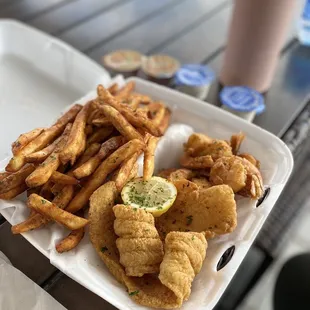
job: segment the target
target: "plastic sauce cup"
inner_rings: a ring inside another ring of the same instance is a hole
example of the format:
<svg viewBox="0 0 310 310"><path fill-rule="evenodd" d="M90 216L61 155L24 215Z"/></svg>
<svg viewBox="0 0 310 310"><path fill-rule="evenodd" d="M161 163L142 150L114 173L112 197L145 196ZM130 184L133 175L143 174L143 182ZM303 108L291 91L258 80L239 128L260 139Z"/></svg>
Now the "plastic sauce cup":
<svg viewBox="0 0 310 310"><path fill-rule="evenodd" d="M245 86L228 86L224 87L220 93L220 99L222 103L222 108L250 122L252 122L256 114L260 114L265 110L264 97L260 93L253 89Z"/></svg>
<svg viewBox="0 0 310 310"><path fill-rule="evenodd" d="M144 56L140 53L136 51L130 50L117 50L105 55L102 60L104 65L111 73L116 74L121 74L127 77L133 75L137 75L138 71L141 67Z"/></svg>
<svg viewBox="0 0 310 310"><path fill-rule="evenodd" d="M148 79L157 82L157 83L166 85L169 84L177 71L179 69L180 65L179 61L174 58L167 55L161 54L155 54L157 55L152 55L144 59L142 64L142 68L143 72L147 75Z"/></svg>
<svg viewBox="0 0 310 310"><path fill-rule="evenodd" d="M206 98L211 84L215 77L214 72L207 66L196 64L185 64L177 71L174 82L176 89L182 92L200 99L203 100Z"/></svg>

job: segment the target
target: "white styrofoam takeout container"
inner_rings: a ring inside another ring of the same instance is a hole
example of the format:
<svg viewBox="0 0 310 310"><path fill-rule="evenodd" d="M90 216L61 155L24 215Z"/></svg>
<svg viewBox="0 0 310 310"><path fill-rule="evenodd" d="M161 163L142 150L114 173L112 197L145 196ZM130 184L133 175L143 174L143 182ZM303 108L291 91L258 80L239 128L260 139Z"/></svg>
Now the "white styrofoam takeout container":
<svg viewBox="0 0 310 310"><path fill-rule="evenodd" d="M182 152L182 144L193 131L206 133L212 137L228 139L232 133L243 131L247 136L241 150L252 154L260 160L262 173L265 185L270 188L270 193L257 209L255 200L237 197L238 226L233 233L210 240L206 259L201 272L194 280L190 298L181 309L212 309L223 293L242 261L288 180L293 167L293 160L290 151L282 141L272 134L225 111L194 98L155 84L136 78L130 78L136 82L137 91L149 95L155 99L162 100L172 109L172 119L170 127L159 143L155 158L157 169L175 167ZM0 80L0 102L1 106L0 119L0 131L1 135L0 156L4 157L8 155L10 143L22 132L38 126L48 126L70 104L82 94L90 93L76 102L85 103L95 95L94 89L99 82L107 86L112 82L105 70L69 46L47 35L16 22L8 21L0 21L0 67L2 74ZM110 274L93 249L87 235L76 249L64 254L58 254L55 250L55 243L69 232L62 227L56 224L22 234L29 242L50 259L51 263L75 280L120 309L147 309L134 303L123 288ZM22 195L11 201L0 201L0 212L12 225L25 219L29 213L24 202L26 198ZM235 246L235 251L227 265L217 272L217 264L224 252L231 246ZM0 162L0 171L4 168L9 158ZM122 85L125 81L119 76L116 80Z"/></svg>

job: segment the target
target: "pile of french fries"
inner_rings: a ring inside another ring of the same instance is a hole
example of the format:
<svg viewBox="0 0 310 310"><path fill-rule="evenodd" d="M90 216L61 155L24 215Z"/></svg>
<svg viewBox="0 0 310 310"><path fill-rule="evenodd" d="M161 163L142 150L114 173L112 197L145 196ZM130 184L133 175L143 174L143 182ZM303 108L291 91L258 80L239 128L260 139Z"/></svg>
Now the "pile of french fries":
<svg viewBox="0 0 310 310"><path fill-rule="evenodd" d="M56 250L60 253L68 251L77 246L84 236L84 229L88 222L83 213L87 209L90 195L108 180L114 180L119 191L131 179L137 176L138 167L137 162L138 157L144 152L144 161L143 174L144 180L148 180L154 173L154 155L157 143L168 127L171 113L164 103L154 101L148 96L134 92L135 82L130 82L120 89L116 83L107 89L100 84L97 88L98 97L83 105L75 104L70 110L63 115L49 128L37 128L31 131L20 135L16 141L12 143L12 150L13 156L6 167L5 172L0 173L0 199L10 200L27 190L27 205L30 210L29 217L23 222L11 227L13 234L23 233L43 226L54 221L68 228L72 232L56 245Z"/></svg>

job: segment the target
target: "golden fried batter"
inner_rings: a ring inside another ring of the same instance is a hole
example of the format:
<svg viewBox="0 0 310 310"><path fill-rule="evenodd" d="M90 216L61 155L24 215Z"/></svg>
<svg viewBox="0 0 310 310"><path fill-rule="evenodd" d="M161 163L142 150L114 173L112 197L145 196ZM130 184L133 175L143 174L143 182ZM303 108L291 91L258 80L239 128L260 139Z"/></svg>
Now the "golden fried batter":
<svg viewBox="0 0 310 310"><path fill-rule="evenodd" d="M184 168L179 169L175 168L170 168L172 169L166 169L159 172L158 176L165 178L172 182L184 179L190 180L195 174L192 170Z"/></svg>
<svg viewBox="0 0 310 310"><path fill-rule="evenodd" d="M213 139L203 134L194 133L189 137L188 141L184 146L185 151L189 156L195 157L209 155L215 160L223 156L232 156L232 150L230 145L225 140Z"/></svg>
<svg viewBox="0 0 310 310"><path fill-rule="evenodd" d="M232 135L230 140L230 144L232 149L232 153L236 156L239 151L240 147L242 143L245 138L245 133L244 135L241 131L240 133Z"/></svg>
<svg viewBox="0 0 310 310"><path fill-rule="evenodd" d="M161 283L157 276L149 275L145 275L142 277L130 277L126 276L124 268L120 263L119 254L116 244L117 237L114 231L113 226L115 218L113 211L114 202L118 194L116 186L114 182L108 182L95 191L90 200L90 210L89 214L90 224L90 238L92 243L98 254L112 274L118 281L126 286L129 296L139 304L150 307L169 309L180 307L182 303L172 291Z"/></svg>
<svg viewBox="0 0 310 310"><path fill-rule="evenodd" d="M112 208L116 218L114 224L115 233L120 237L115 241L120 254L120 263L125 267L126 275L130 276L140 277L146 274L159 272L159 266L163 258L163 246L154 224L155 223L153 215L141 209L133 208L129 206L121 205L117 205Z"/></svg>
<svg viewBox="0 0 310 310"><path fill-rule="evenodd" d="M246 186L246 176L247 172L245 167L241 158L234 156L230 157L223 157L218 159L215 163L211 169L210 174L210 180L214 185L227 184L232 188L235 193L239 191Z"/></svg>
<svg viewBox="0 0 310 310"><path fill-rule="evenodd" d="M260 169L260 164L259 160L258 160L252 155L248 153L241 153L243 154L238 154L238 157L244 158L246 159L259 169Z"/></svg>
<svg viewBox="0 0 310 310"><path fill-rule="evenodd" d="M211 169L210 176L210 180L212 183L217 185L222 184L227 184L232 188L234 192L244 196L253 198L254 199L258 199L263 193L263 183L260 171L259 172L258 168L245 158L242 158L238 156L233 156L231 157L224 157L217 160L214 165Z"/></svg>
<svg viewBox="0 0 310 310"><path fill-rule="evenodd" d="M254 199L259 199L262 195L264 190L263 186L263 182L261 174L258 168L252 163L245 158L242 158L242 162L247 172L247 178L245 187L239 192L237 193L243 196L250 197Z"/></svg>
<svg viewBox="0 0 310 310"><path fill-rule="evenodd" d="M200 271L206 255L207 243L206 239L203 233L185 232L170 232L165 239L165 255L160 267L160 271L159 278L162 283L172 291L173 291L180 301L186 300L189 298L191 291L191 285L194 278Z"/></svg>
<svg viewBox="0 0 310 310"><path fill-rule="evenodd" d="M213 166L214 162L211 155L206 155L194 157L191 156L186 153L180 158L180 163L183 167L191 169L202 169L209 168Z"/></svg>
<svg viewBox="0 0 310 310"><path fill-rule="evenodd" d="M192 178L191 181L197 185L200 189L206 189L211 187L212 185L208 180L206 177L199 177L195 178Z"/></svg>
<svg viewBox="0 0 310 310"><path fill-rule="evenodd" d="M172 207L165 213L156 219L156 226L161 236L162 237L172 231L182 231L205 232L207 236L214 236L220 234L225 234L233 231L237 224L236 203L234 199L234 194L231 188L227 185L214 186L207 189L199 189L197 185L190 181L182 180L182 181L173 182L178 191L177 197Z"/></svg>

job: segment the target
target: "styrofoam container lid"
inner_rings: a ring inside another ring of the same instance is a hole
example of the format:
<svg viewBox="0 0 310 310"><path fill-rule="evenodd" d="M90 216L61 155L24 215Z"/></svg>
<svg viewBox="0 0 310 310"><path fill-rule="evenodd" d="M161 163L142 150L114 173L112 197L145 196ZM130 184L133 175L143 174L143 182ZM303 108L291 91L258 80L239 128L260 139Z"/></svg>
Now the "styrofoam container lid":
<svg viewBox="0 0 310 310"><path fill-rule="evenodd" d="M222 104L233 110L240 112L250 112L254 111L258 114L262 113L265 109L264 99L262 95L258 92L250 87L242 86L225 86L220 93L220 97Z"/></svg>
<svg viewBox="0 0 310 310"><path fill-rule="evenodd" d="M214 72L207 66L198 64L184 64L177 72L175 78L175 84L178 86L182 85L191 86L201 86L208 85L214 80L215 76Z"/></svg>

